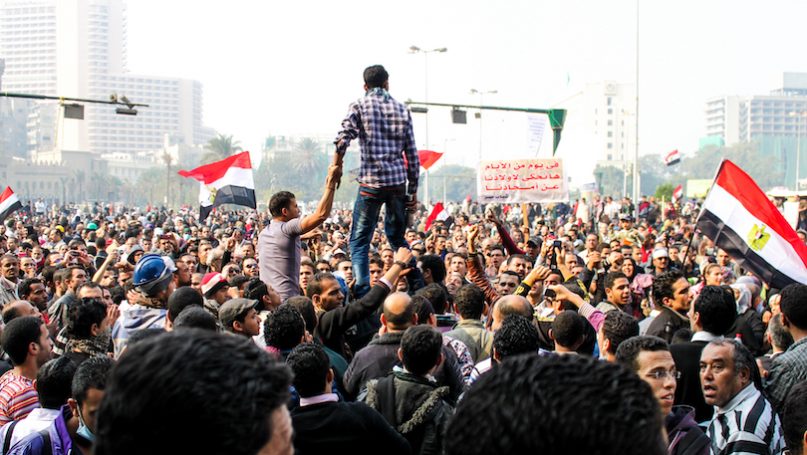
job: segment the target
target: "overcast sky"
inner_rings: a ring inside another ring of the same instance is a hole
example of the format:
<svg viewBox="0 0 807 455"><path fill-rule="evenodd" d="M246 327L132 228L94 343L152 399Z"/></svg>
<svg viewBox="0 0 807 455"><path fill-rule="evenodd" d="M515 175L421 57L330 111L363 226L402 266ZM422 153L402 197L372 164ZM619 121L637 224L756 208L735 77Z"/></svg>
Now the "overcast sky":
<svg viewBox="0 0 807 455"><path fill-rule="evenodd" d="M448 53L428 55L428 95L431 102L478 103L479 97L468 94L470 88L499 91L485 99L486 104L527 107L551 107L582 89L586 83L609 80L625 83L635 82L636 2L632 0L584 1L365 1L198 1L137 0L128 2L128 59L130 72L197 79L204 84L204 122L223 133L236 135L246 149L258 150L267 134L335 135L349 102L362 95L361 71L370 64L383 63L390 73L390 92L397 100L424 99L424 57L406 52L411 45L427 48L448 47ZM640 153L663 153L676 148L685 153L693 153L704 130L703 109L705 99L719 94L763 94L780 85L782 71L807 71L803 32L807 1L683 0L675 2L643 1L640 13ZM469 126L451 126L448 113L430 112L429 148L448 152L450 161L475 165L480 134L469 112ZM485 157L496 156L511 145L485 128ZM566 158L568 168L586 156L587 151L563 149L563 142L558 155ZM426 147L422 120L415 127L420 148ZM495 130L508 119L501 119L488 129Z"/></svg>

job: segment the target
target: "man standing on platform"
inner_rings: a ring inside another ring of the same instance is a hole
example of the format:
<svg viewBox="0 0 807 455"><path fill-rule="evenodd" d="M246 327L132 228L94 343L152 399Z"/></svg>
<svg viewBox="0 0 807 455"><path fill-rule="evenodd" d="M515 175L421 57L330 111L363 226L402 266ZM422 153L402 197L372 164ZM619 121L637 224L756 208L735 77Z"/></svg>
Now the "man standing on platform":
<svg viewBox="0 0 807 455"><path fill-rule="evenodd" d="M350 252L356 282L354 291L359 298L369 290L369 247L381 207L385 205L385 231L393 250L408 246L404 238L407 206L416 205L419 171L419 161L410 112L405 105L392 98L389 93L389 75L382 65L375 65L364 69L364 96L350 105L348 113L336 138L337 159L340 164L344 153L353 139L359 138L361 153L361 164L358 178L359 190L354 207L350 241Z"/></svg>

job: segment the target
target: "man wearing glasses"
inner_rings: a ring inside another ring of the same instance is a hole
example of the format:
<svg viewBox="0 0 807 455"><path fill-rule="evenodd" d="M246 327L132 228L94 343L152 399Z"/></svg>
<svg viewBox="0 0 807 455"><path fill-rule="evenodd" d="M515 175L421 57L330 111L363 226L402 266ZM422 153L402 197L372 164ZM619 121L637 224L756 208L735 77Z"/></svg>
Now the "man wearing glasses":
<svg viewBox="0 0 807 455"><path fill-rule="evenodd" d="M709 454L710 440L697 425L694 408L687 406L673 406L676 387L681 374L677 370L667 342L655 336L637 336L624 341L616 351L616 360L633 371L649 385L660 406L668 437L668 454Z"/></svg>

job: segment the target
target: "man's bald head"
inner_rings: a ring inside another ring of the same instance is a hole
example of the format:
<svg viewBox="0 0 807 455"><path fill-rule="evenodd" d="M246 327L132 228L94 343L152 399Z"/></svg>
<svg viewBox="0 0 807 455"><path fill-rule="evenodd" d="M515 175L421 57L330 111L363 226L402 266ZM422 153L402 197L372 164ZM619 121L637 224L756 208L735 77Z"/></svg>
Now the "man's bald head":
<svg viewBox="0 0 807 455"><path fill-rule="evenodd" d="M405 330L415 323L414 317L415 313L415 307L408 294L401 292L397 292L389 295L385 300L383 304L383 321L387 329L401 331Z"/></svg>
<svg viewBox="0 0 807 455"><path fill-rule="evenodd" d="M499 327L506 316L512 314L516 314L521 315L531 320L533 319L533 309L528 300L523 297L515 295L508 295L497 300L494 306L492 330L496 331Z"/></svg>
<svg viewBox="0 0 807 455"><path fill-rule="evenodd" d="M2 311L3 324L7 324L13 319L26 316L32 316L41 317L39 310L27 300L16 300L7 304Z"/></svg>

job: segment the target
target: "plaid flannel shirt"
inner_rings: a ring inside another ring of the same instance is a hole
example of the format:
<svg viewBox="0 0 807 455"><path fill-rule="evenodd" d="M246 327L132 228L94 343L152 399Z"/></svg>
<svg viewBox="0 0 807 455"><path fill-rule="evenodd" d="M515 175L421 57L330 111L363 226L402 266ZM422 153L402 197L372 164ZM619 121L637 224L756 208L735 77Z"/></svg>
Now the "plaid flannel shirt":
<svg viewBox="0 0 807 455"><path fill-rule="evenodd" d="M420 166L410 113L406 106L392 98L387 91L381 88L375 88L368 91L365 96L350 105L348 114L342 123L342 128L335 141L339 150L345 150L353 139L359 137L361 153L361 165L358 180L360 184L368 187L377 188L401 185L407 183L407 194L413 194L417 191Z"/></svg>

